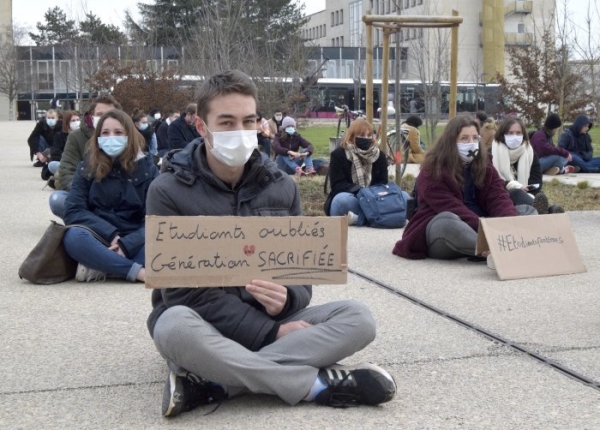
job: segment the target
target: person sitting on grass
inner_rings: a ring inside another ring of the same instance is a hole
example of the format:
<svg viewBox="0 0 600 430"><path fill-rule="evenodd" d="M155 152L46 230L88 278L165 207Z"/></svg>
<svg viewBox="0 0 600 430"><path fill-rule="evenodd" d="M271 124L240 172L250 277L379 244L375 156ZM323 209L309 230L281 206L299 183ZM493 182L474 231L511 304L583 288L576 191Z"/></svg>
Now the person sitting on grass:
<svg viewBox="0 0 600 430"><path fill-rule="evenodd" d="M562 122L559 116L554 113L550 113L546 119L543 127L535 132L531 136L531 145L535 153L539 159L540 167L543 173L547 175L567 174L580 171L579 168L566 164L572 161L572 156L565 148L556 147L553 142L553 137L561 126Z"/></svg>
<svg viewBox="0 0 600 430"><path fill-rule="evenodd" d="M273 150L276 155L275 161L276 161L278 168L289 174L296 174L297 176L308 175L315 175L316 171L313 164L312 155L314 151L313 145L297 133L295 120L288 116L283 119L282 124L282 128L273 140ZM304 171L301 165L305 166Z"/></svg>
<svg viewBox="0 0 600 430"><path fill-rule="evenodd" d="M325 214L329 216L348 216L348 224L360 226L365 225L366 221L356 195L361 188L373 185L388 183L388 168L385 153L379 149L374 138L372 125L364 119L360 118L353 121L343 137L340 146L333 151L330 156L329 173L331 184L331 189L324 208Z"/></svg>
<svg viewBox="0 0 600 430"><path fill-rule="evenodd" d="M571 164L580 168L582 173L596 173L600 172L600 157L593 157L593 153L592 140L589 131L593 125L587 116L581 115L577 117L572 125L564 130L559 139L558 147L567 150L572 156Z"/></svg>
<svg viewBox="0 0 600 430"><path fill-rule="evenodd" d="M418 164L422 162L425 156L425 145L421 140L419 128L423 122L419 116L415 115L411 115L401 124L401 128L408 131L409 152L408 155L408 163L414 163Z"/></svg>

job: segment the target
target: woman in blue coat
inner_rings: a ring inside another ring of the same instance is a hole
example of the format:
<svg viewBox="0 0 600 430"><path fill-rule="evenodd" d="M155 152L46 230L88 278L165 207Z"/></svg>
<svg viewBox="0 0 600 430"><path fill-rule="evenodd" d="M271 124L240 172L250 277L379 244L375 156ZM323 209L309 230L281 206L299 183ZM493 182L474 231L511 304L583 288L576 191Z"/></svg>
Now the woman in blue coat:
<svg viewBox="0 0 600 430"><path fill-rule="evenodd" d="M132 281L145 281L144 254L146 195L151 182L158 174L150 155L144 154L145 141L128 115L120 110L113 109L102 116L89 143L85 159L78 165L67 200L64 220L67 225L79 225L67 230L64 239L66 250L79 263L76 279L83 282L105 280L107 276L122 278Z"/></svg>

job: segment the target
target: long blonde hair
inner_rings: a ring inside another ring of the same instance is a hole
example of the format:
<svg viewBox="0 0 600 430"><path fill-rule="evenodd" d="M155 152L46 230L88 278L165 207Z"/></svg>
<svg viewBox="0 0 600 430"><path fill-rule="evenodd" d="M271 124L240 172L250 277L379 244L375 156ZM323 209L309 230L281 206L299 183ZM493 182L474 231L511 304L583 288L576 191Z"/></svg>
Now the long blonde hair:
<svg viewBox="0 0 600 430"><path fill-rule="evenodd" d="M89 150L89 169L88 173L98 182L106 177L113 167L113 164L117 159L122 169L129 173L133 172L138 155L142 151L145 146L145 140L142 135L138 132L131 118L123 111L116 109L112 109L104 114L100 119L95 129L94 134L90 140ZM123 153L116 159L110 157L100 149L98 142L104 121L108 118L113 118L123 125L128 142L127 146Z"/></svg>

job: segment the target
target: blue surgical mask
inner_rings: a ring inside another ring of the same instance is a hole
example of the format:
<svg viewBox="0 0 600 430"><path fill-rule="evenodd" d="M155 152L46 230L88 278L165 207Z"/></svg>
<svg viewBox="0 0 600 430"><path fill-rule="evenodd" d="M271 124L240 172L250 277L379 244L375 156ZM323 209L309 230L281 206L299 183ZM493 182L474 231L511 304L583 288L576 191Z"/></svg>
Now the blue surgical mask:
<svg viewBox="0 0 600 430"><path fill-rule="evenodd" d="M287 127L286 129L285 127L285 132L290 135L293 135L296 131L297 130L293 127Z"/></svg>
<svg viewBox="0 0 600 430"><path fill-rule="evenodd" d="M115 158L122 154L126 148L128 143L128 140L126 136L106 136L104 137L98 137L98 144L101 149L111 158Z"/></svg>
<svg viewBox="0 0 600 430"><path fill-rule="evenodd" d="M147 129L148 127L148 123L141 123L138 128L139 128L139 130L143 131Z"/></svg>
<svg viewBox="0 0 600 430"><path fill-rule="evenodd" d="M46 118L46 122L49 127L54 127L56 125L57 121L58 120L54 119Z"/></svg>

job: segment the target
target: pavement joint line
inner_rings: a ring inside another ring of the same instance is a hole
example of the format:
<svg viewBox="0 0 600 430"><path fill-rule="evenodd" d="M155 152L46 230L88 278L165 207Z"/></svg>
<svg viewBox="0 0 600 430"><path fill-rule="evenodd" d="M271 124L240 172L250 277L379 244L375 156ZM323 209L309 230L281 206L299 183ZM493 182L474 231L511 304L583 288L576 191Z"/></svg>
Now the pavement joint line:
<svg viewBox="0 0 600 430"><path fill-rule="evenodd" d="M415 304L439 315L483 336L488 339L502 344L526 355L555 370L595 390L600 391L600 383L564 366L557 362L528 349L519 344L504 338L474 324L455 316L409 294L399 290L376 279L370 276L349 268L348 272L381 288L391 293L407 300Z"/></svg>
<svg viewBox="0 0 600 430"><path fill-rule="evenodd" d="M152 385L160 384L164 384L164 380L162 381L152 381L139 383L133 382L117 384L109 384L88 386L74 387L67 387L53 388L34 390L13 391L9 392L0 392L0 396L8 396L28 394L49 393L55 392L74 391L78 391L83 390L108 388L119 387L130 387Z"/></svg>

